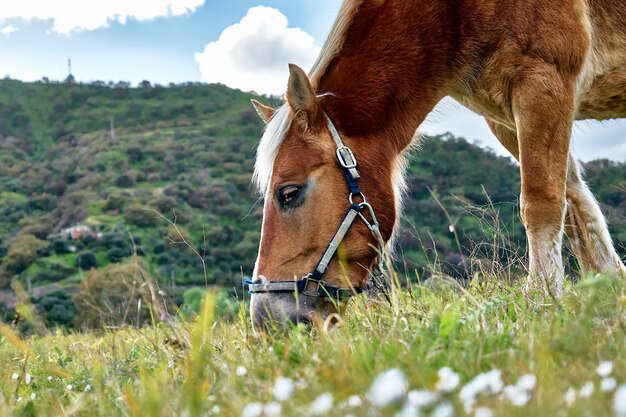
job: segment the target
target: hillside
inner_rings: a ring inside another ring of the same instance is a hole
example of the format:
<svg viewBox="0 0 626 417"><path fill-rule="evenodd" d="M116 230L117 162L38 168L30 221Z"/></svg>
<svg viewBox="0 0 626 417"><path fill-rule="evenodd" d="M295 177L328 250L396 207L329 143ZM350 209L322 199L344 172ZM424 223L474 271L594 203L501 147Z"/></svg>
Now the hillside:
<svg viewBox="0 0 626 417"><path fill-rule="evenodd" d="M256 257L262 206L250 182L255 148L263 128L248 101L254 96L219 85L196 84L153 86L146 82L136 89L125 83L103 84L25 83L6 79L0 82L0 287L7 289L13 279L22 283L49 324L75 324L76 308L70 294L89 276L93 281L105 276L107 266L125 263L136 252L148 272L177 305L183 303L185 294L197 286L216 285L231 293L241 287L241 274L250 274ZM412 156L405 211L399 238L397 267L411 279L423 278L434 269L453 275L465 275L465 268L506 274L516 259L524 254L523 232L518 217L519 174L514 164L461 139L447 136L424 138L421 150ZM607 212L622 254L626 235L626 165L597 160L587 165L589 180ZM14 300L9 291L0 291L0 302L8 318ZM448 219L441 206L448 211L456 232L451 234ZM468 265L464 257L471 255L480 262Z"/></svg>

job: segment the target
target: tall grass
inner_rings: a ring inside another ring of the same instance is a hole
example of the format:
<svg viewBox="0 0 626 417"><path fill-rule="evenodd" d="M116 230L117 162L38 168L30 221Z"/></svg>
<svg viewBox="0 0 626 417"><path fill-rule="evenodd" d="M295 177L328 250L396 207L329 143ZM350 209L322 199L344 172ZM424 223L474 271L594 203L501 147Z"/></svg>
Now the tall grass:
<svg viewBox="0 0 626 417"><path fill-rule="evenodd" d="M438 371L445 366L459 374L462 386L481 373L498 368L503 384L515 384L523 374L534 374L538 380L527 405L517 406L504 394L481 394L475 407L485 407L502 416L592 416L613 415L614 390L602 391L596 369L601 361L612 361L616 382L626 382L626 302L624 282L609 275L585 276L578 285L566 284L565 295L557 301L537 294L524 296L519 283L511 284L483 277L464 289L452 286L417 287L410 293L396 292L393 309L387 303L360 297L352 301L338 325L331 331L296 326L280 334L255 336L243 304L238 319L229 323L216 320L214 295L206 293L199 315L190 323L159 324L153 327L79 334L53 334L22 339L7 325L1 325L0 352L0 416L207 416L269 415L304 416L325 410L312 405L321 394L332 394L333 408L323 414L331 416L383 416L408 415L404 396L381 407L370 391L375 378L390 369L396 369L407 379L403 390L427 390L436 393L437 400L420 411L422 415L445 412L439 405L450 403L456 415L467 415L459 396L459 387L448 393L437 391ZM289 378L296 391L281 403L275 399L275 383L279 377ZM593 392L579 390L591 381Z"/></svg>

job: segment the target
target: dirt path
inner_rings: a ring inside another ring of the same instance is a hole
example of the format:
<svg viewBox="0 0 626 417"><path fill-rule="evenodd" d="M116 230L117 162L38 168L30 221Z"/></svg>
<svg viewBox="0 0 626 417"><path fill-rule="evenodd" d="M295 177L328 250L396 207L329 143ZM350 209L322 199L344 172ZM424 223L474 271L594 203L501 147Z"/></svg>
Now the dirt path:
<svg viewBox="0 0 626 417"><path fill-rule="evenodd" d="M31 288L30 293L31 298L40 298L57 290L62 289L58 284L50 284L37 287ZM18 300L18 297L12 289L6 290L0 290L0 303L4 305L8 309L14 308Z"/></svg>

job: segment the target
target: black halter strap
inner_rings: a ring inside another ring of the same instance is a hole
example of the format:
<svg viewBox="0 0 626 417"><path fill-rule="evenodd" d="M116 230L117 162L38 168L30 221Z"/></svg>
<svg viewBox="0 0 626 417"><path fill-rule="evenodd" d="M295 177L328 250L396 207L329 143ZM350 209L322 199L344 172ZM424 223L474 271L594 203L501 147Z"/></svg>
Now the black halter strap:
<svg viewBox="0 0 626 417"><path fill-rule="evenodd" d="M248 291L253 294L258 293L297 292L312 297L324 297L339 301L344 301L353 295L361 293L364 289L355 286L346 288L332 286L325 283L323 279L330 263L336 253L338 248L356 219L360 218L368 228L377 241L378 251L378 262L372 274L372 280L377 288L381 288L381 279L383 275L383 268L385 243L380 232L379 225L372 206L367 202L359 186L360 175L357 169L357 161L351 149L345 145L330 118L326 115L327 125L336 146L336 154L345 176L349 191L349 207L343 219L313 271L297 280L289 281L269 281L261 279L253 281L246 277L243 282L248 286ZM363 215L364 211L368 212L372 220L371 222ZM356 196L361 202L353 202Z"/></svg>

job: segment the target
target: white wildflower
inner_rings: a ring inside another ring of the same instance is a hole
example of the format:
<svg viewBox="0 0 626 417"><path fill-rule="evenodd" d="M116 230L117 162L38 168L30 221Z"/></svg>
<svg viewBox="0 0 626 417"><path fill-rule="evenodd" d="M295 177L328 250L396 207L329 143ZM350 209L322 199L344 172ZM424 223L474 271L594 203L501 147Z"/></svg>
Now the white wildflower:
<svg viewBox="0 0 626 417"><path fill-rule="evenodd" d="M32 381L32 376L30 374L26 373L25 377L25 381L26 385L29 385Z"/></svg>
<svg viewBox="0 0 626 417"><path fill-rule="evenodd" d="M530 392L521 388L516 385L510 385L505 387L504 392L505 395L513 405L520 407L526 405L530 401L531 397Z"/></svg>
<svg viewBox="0 0 626 417"><path fill-rule="evenodd" d="M20 396L19 395L16 399L16 403L18 403L22 401L22 397Z"/></svg>
<svg viewBox="0 0 626 417"><path fill-rule="evenodd" d="M263 411L263 404L262 404L258 402L253 402L255 403L250 403L245 406L242 412L242 417L260 417Z"/></svg>
<svg viewBox="0 0 626 417"><path fill-rule="evenodd" d="M211 409L211 414L216 415L220 413L221 409L221 407L219 405L215 404Z"/></svg>
<svg viewBox="0 0 626 417"><path fill-rule="evenodd" d="M50 382L54 379L53 378L52 376L48 376L47 378L48 382Z"/></svg>
<svg viewBox="0 0 626 417"><path fill-rule="evenodd" d="M31 393L30 398L31 400L35 400L37 396L36 393Z"/></svg>
<svg viewBox="0 0 626 417"><path fill-rule="evenodd" d="M239 365L236 369L236 374L239 376L244 376L247 374L247 370L246 367Z"/></svg>
<svg viewBox="0 0 626 417"><path fill-rule="evenodd" d="M493 411L489 408L485 407L480 407L476 409L475 412L474 416L477 417L493 417L494 415Z"/></svg>
<svg viewBox="0 0 626 417"><path fill-rule="evenodd" d="M524 390L529 391L531 391L535 388L537 380L536 376L533 374L524 374L526 375L521 376L517 382L517 387Z"/></svg>
<svg viewBox="0 0 626 417"><path fill-rule="evenodd" d="M278 402L274 401L266 404L264 408L264 416L267 417L279 417L282 411L282 405Z"/></svg>
<svg viewBox="0 0 626 417"><path fill-rule="evenodd" d="M564 398L567 406L570 407L576 401L577 393L575 389L573 388L569 388L565 393Z"/></svg>
<svg viewBox="0 0 626 417"><path fill-rule="evenodd" d="M612 377L607 377L609 378L604 378L602 379L600 384L600 388L602 392L609 392L613 391L617 387L617 383L616 379Z"/></svg>
<svg viewBox="0 0 626 417"><path fill-rule="evenodd" d="M582 398L587 398L591 396L593 392L594 388L593 382L589 381L580 389L579 393L579 397Z"/></svg>
<svg viewBox="0 0 626 417"><path fill-rule="evenodd" d="M436 407L433 411L431 415L431 417L454 417L454 409L452 405L448 402L444 402Z"/></svg>
<svg viewBox="0 0 626 417"><path fill-rule="evenodd" d="M362 401L360 397L357 395L353 395L348 398L348 406L354 408L359 407L362 405Z"/></svg>
<svg viewBox="0 0 626 417"><path fill-rule="evenodd" d="M395 368L387 371L377 376L370 389L368 395L369 400L376 406L381 407L387 406L403 397L406 391L408 385L406 377L403 372Z"/></svg>
<svg viewBox="0 0 626 417"><path fill-rule="evenodd" d="M458 386L460 382L460 376L448 367L442 367L438 372L439 380L437 384L437 389L440 391L449 393L455 390Z"/></svg>
<svg viewBox="0 0 626 417"><path fill-rule="evenodd" d="M401 411L395 414L395 417L419 417L421 416L419 407L415 407L415 406L408 402L407 401Z"/></svg>
<svg viewBox="0 0 626 417"><path fill-rule="evenodd" d="M84 389L85 392L90 392L91 390L91 385L89 384L87 384Z"/></svg>
<svg viewBox="0 0 626 417"><path fill-rule="evenodd" d="M626 417L626 384L622 384L616 392L614 397L613 408L615 417Z"/></svg>
<svg viewBox="0 0 626 417"><path fill-rule="evenodd" d="M15 373L14 372L11 376L12 381L13 380L17 380L19 378L19 374Z"/></svg>
<svg viewBox="0 0 626 417"><path fill-rule="evenodd" d="M484 373L479 374L462 388L459 394L460 398L464 405L466 412L470 413L474 406L478 395L482 393L489 394L493 394L501 392L504 385L501 379L501 374L500 370L494 369L494 370Z"/></svg>
<svg viewBox="0 0 626 417"><path fill-rule="evenodd" d="M328 412L332 409L333 403L333 395L327 392L320 395L314 400L310 406L310 413L313 415L322 415Z"/></svg>
<svg viewBox="0 0 626 417"><path fill-rule="evenodd" d="M73 386L72 384L68 384L66 387L66 389L70 391L73 390Z"/></svg>
<svg viewBox="0 0 626 417"><path fill-rule="evenodd" d="M601 377L608 377L613 371L613 363L610 361L605 361L600 363L596 369L597 374Z"/></svg>
<svg viewBox="0 0 626 417"><path fill-rule="evenodd" d="M436 402L439 397L437 393L426 390L411 390L407 396L408 402L412 405L418 408L423 408L428 406Z"/></svg>
<svg viewBox="0 0 626 417"><path fill-rule="evenodd" d="M289 378L283 377L279 377L275 382L273 390L273 394L276 400L281 401L285 401L289 399L293 395L295 388L293 381Z"/></svg>

